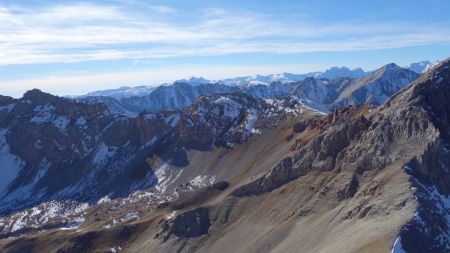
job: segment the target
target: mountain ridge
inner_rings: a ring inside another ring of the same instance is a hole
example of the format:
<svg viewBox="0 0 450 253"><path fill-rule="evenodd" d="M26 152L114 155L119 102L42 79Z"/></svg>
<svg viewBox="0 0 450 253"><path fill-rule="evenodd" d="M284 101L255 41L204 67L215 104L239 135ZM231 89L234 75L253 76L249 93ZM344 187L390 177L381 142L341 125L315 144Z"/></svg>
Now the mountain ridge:
<svg viewBox="0 0 450 253"><path fill-rule="evenodd" d="M356 78L360 78L370 73L371 71L366 72L360 68L350 69L347 67L344 66L340 67L332 67L322 72L317 71L301 74L288 73L286 72L278 74L247 76L223 79L215 81L206 79L202 77L192 77L188 79L182 79L174 81L172 84L178 82L186 83L196 85L210 83L217 83L231 85L249 85L245 83L252 81L259 81L253 84L268 84L275 81L288 82L295 82L300 81L308 77L325 78L332 79L345 77ZM128 98L134 96L144 96L150 93L154 89L158 87L158 85L153 85L147 86L143 86L129 87L125 86L115 89L101 90L88 93L77 97L98 96L110 96L117 99L124 98ZM420 74L431 67L436 64L426 60L416 63L412 63L405 68ZM161 84L165 86L170 84Z"/></svg>
<svg viewBox="0 0 450 253"><path fill-rule="evenodd" d="M107 97L84 97L79 100L86 101L100 101L106 103L112 112L133 116L145 111L150 112L157 112L161 110L175 110L184 108L192 104L199 95L210 93L218 93L241 92L255 97L268 98L278 98L288 96L296 96L306 101L313 107L320 109L324 112L351 104L371 103L378 105L395 92L419 76L418 74L391 64L374 71L363 77L359 78L340 77L333 79L314 77L308 77L300 81L294 82L274 81L267 84L256 83L251 85L228 85L221 83L203 83L195 85L182 82L176 82L172 85L160 86L146 96L123 98L119 100ZM338 72L343 70L337 68Z"/></svg>

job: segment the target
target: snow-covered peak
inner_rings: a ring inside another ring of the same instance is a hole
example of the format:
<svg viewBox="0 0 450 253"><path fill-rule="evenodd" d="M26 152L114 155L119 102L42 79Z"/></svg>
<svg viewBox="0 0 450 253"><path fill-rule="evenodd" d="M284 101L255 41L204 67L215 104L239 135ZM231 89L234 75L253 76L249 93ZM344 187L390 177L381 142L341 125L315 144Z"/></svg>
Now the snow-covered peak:
<svg viewBox="0 0 450 253"><path fill-rule="evenodd" d="M332 79L340 77L360 78L368 74L360 68L352 69L345 67L333 67L323 72L312 72L301 74L290 73L286 72L274 74L264 75L259 74L248 76L242 76L224 79L215 81L216 80L209 80L202 77L192 77L188 79L183 79L177 80L172 83L166 83L159 86L170 86L177 83L184 83L193 86L197 86L201 84L215 83L224 85L233 86L245 87L257 85L269 85L274 82L288 83L301 81L309 77L325 78ZM128 87L126 86L115 89L102 90L89 93L79 97L94 97L103 96L112 97L116 99L135 97L142 97L148 95L158 87L150 84L146 86Z"/></svg>
<svg viewBox="0 0 450 253"><path fill-rule="evenodd" d="M192 85L197 85L210 83L213 81L204 78L202 77L192 77L188 79L181 79L174 82L175 83L186 83Z"/></svg>
<svg viewBox="0 0 450 253"><path fill-rule="evenodd" d="M427 71L438 64L440 62L438 61L437 61L433 63L427 60L423 60L425 61L415 62L417 63L412 63L408 66L406 68L410 70L420 74L425 72Z"/></svg>
<svg viewBox="0 0 450 253"><path fill-rule="evenodd" d="M383 77L388 78L397 77L400 75L412 75L416 76L416 73L413 72L405 68L403 68L394 63L390 63L385 65L378 69L372 72L370 76Z"/></svg>
<svg viewBox="0 0 450 253"><path fill-rule="evenodd" d="M123 98L127 98L137 96L144 96L152 92L157 86L154 86L147 85L143 86L139 86L133 87L125 86L115 89L101 90L88 93L80 97L94 97L98 96L107 97L112 97L118 99Z"/></svg>
<svg viewBox="0 0 450 253"><path fill-rule="evenodd" d="M332 67L328 69L321 73L317 73L314 77L332 79L344 77L355 78L359 78L363 77L368 74L363 70L360 68L350 69L346 67Z"/></svg>
<svg viewBox="0 0 450 253"><path fill-rule="evenodd" d="M261 85L267 85L273 82L278 80L278 77L274 75L265 75L267 76L257 74L256 75L250 76L244 76L226 79L221 80L217 81L218 83L227 85L238 86L242 86Z"/></svg>
<svg viewBox="0 0 450 253"><path fill-rule="evenodd" d="M274 82L279 82L286 83L300 81L308 77L312 76L317 72L304 74L298 74L288 73L284 73L273 74L267 75L262 75L258 74L251 76L245 76L233 78L226 79L217 81L218 83L228 85L240 86L242 87L254 85L268 85Z"/></svg>

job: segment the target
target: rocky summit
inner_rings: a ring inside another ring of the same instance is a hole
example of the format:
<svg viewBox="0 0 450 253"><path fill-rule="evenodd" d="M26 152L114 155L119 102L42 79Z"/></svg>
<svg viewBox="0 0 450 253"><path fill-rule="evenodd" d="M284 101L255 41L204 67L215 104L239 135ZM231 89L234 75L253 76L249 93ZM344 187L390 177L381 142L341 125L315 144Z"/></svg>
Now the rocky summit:
<svg viewBox="0 0 450 253"><path fill-rule="evenodd" d="M338 77L309 77L292 82L235 86L217 83L199 82L192 85L181 82L157 88L145 96L118 98L103 96L76 98L61 98L35 89L27 92L22 98L0 97L0 252L396 252L450 252L450 58L420 74L390 63L373 72L347 77L340 76L346 69L336 69Z"/></svg>

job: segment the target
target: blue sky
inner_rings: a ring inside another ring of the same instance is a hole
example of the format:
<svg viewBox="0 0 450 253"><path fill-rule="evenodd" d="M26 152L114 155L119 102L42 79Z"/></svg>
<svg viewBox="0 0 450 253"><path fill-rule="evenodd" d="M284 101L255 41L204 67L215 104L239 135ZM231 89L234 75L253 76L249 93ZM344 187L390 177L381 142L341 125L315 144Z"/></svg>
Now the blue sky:
<svg viewBox="0 0 450 253"><path fill-rule="evenodd" d="M28 89L37 88L59 95L80 94L99 89L167 82L192 76L203 76L210 79L219 79L233 76L287 72L300 73L325 69L331 66L361 67L366 70L372 70L386 63L394 62L402 66L421 60L439 61L450 56L450 1L442 0L326 1L216 0L143 1L133 0L77 1L4 1L0 2L0 94L19 97Z"/></svg>

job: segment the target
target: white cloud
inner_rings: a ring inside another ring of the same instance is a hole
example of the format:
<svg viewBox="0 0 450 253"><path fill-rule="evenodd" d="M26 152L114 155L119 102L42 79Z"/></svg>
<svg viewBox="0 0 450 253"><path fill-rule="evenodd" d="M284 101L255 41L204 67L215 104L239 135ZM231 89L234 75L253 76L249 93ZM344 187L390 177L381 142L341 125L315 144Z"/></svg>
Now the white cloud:
<svg viewBox="0 0 450 253"><path fill-rule="evenodd" d="M166 6L152 6L151 8L155 11L162 14L171 14L176 12L176 9Z"/></svg>
<svg viewBox="0 0 450 253"><path fill-rule="evenodd" d="M0 64L23 64L53 62L70 62L132 58L154 58L188 56L204 56L243 53L265 52L270 53L291 53L364 50L393 48L450 42L450 34L447 24L438 24L434 27L400 23L396 24L384 23L345 22L328 25L311 24L300 20L293 23L283 23L263 14L246 11L238 11L230 12L224 9L216 9L212 8L200 10L197 18L191 20L180 15L175 18L166 18L177 11L171 7L150 5L140 1L123 1L129 5L79 4L54 6L37 9L18 7L0 7ZM139 3L138 11L128 7Z"/></svg>

